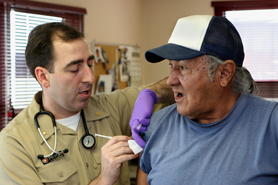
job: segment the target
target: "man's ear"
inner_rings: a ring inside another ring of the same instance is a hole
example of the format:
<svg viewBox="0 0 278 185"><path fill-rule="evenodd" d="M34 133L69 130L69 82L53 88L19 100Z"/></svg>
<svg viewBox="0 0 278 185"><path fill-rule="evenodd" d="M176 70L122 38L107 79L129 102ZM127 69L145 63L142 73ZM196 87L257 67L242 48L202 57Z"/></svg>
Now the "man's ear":
<svg viewBox="0 0 278 185"><path fill-rule="evenodd" d="M236 69L236 65L234 61L232 60L228 60L224 61L221 65L220 70L221 73L220 84L221 87L225 87L229 84L232 79L232 78L234 75Z"/></svg>
<svg viewBox="0 0 278 185"><path fill-rule="evenodd" d="M49 71L46 69L42 67L39 66L35 68L35 73L38 81L41 85L42 87L46 88L50 86Z"/></svg>

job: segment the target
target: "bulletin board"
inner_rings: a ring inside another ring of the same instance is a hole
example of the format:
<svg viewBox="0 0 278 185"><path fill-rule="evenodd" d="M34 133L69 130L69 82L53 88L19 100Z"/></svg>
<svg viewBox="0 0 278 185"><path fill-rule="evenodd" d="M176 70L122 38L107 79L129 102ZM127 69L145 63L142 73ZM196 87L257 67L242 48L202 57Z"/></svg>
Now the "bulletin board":
<svg viewBox="0 0 278 185"><path fill-rule="evenodd" d="M104 43L92 42L91 46L93 55L95 56L94 67L94 75L95 81L93 90L95 94L100 92L100 88L101 82L104 78L104 82L107 76L112 77L112 81L111 88L112 86L112 91L118 89L123 89L131 85L131 79L139 81L141 80L140 55L140 48L137 46L128 46L117 44L108 44ZM128 61L128 71L125 76L126 71L124 67L125 61ZM132 51L131 56L124 56L126 50ZM122 59L124 58L128 58L128 60ZM139 85L139 83L136 84Z"/></svg>

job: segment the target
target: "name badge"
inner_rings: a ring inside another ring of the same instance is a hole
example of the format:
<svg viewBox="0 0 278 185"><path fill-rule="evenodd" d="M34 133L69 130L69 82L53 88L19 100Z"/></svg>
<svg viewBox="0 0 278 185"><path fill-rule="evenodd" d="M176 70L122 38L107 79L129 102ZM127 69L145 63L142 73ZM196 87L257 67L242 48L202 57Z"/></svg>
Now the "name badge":
<svg viewBox="0 0 278 185"><path fill-rule="evenodd" d="M60 159L66 155L62 152L60 151L57 153L53 153L51 156L45 157L42 159L41 158L41 162L45 165L53 161Z"/></svg>

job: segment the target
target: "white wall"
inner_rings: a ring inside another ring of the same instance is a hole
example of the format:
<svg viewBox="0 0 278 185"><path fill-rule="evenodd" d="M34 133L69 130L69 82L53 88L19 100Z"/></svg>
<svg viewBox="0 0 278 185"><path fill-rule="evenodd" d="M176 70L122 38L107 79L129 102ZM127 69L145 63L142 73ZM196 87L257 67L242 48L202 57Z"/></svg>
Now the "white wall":
<svg viewBox="0 0 278 185"><path fill-rule="evenodd" d="M120 44L135 45L137 44L141 46L143 38L142 31L143 19L142 15L143 9L143 0L58 0L32 0L37 1L70 6L84 8L87 10L87 14L84 17L84 22L85 26L84 33L85 37L88 42L92 42L92 41L109 43Z"/></svg>
<svg viewBox="0 0 278 185"><path fill-rule="evenodd" d="M206 14L213 15L214 11L211 5L211 0L59 0L58 4L86 8L87 12L85 16L85 37L89 43L93 41L109 43L133 45L138 45L141 47L142 73L142 83L146 84L157 81L169 75L169 68L167 60L156 64L149 63L144 59L144 54L146 50L162 45L167 43L171 33L178 18L195 14ZM37 1L52 3L57 3L57 0L34 0Z"/></svg>

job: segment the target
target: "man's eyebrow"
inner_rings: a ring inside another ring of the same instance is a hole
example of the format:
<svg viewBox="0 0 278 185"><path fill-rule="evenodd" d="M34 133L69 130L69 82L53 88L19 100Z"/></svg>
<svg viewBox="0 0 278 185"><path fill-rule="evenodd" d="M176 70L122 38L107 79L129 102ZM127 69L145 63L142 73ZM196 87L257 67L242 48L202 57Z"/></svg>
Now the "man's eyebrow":
<svg viewBox="0 0 278 185"><path fill-rule="evenodd" d="M95 59L94 58L94 55L92 55L88 57L88 61L91 60Z"/></svg>
<svg viewBox="0 0 278 185"><path fill-rule="evenodd" d="M71 62L66 65L65 68L67 68L73 65L75 65L83 62L83 60L75 60Z"/></svg>
<svg viewBox="0 0 278 185"><path fill-rule="evenodd" d="M83 60L81 59L79 60L75 60L67 64L65 67L66 68L70 67L70 66L78 64L83 62ZM88 61L91 60L95 59L94 58L94 55L92 55L88 57Z"/></svg>

